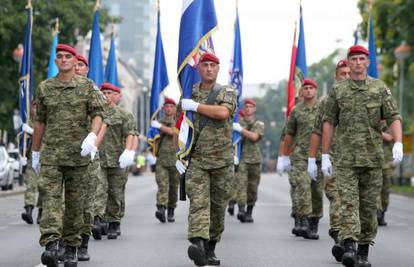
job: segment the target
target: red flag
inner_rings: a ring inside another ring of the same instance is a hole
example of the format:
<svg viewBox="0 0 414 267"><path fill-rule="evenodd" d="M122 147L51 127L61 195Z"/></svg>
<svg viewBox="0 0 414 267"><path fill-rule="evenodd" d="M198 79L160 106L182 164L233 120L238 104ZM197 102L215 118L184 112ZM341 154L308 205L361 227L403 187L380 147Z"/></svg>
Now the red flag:
<svg viewBox="0 0 414 267"><path fill-rule="evenodd" d="M296 26L295 24L294 37L292 48L292 51L290 67L290 73L288 83L287 93L286 112L286 119L290 114L295 105L295 85L294 81L296 62L297 49L296 42Z"/></svg>

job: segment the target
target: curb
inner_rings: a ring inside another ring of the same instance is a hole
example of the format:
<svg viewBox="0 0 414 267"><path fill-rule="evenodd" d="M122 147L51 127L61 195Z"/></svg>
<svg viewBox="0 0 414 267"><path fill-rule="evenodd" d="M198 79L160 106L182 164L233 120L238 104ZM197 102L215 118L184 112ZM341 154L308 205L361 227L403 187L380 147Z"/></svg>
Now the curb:
<svg viewBox="0 0 414 267"><path fill-rule="evenodd" d="M4 198L6 197L19 195L24 194L25 190L24 186L23 188L18 188L11 191L5 191L0 193L0 198Z"/></svg>

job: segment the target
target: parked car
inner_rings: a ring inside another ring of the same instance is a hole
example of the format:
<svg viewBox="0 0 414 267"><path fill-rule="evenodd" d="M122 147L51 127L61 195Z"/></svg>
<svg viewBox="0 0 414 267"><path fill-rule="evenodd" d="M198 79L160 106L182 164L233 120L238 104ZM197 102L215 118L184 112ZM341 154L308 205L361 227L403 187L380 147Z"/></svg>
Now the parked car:
<svg viewBox="0 0 414 267"><path fill-rule="evenodd" d="M19 151L17 148L12 148L14 149L9 149L8 152L9 156L14 159L13 163L12 164L14 172L13 173L13 179L17 181L19 185L23 185L23 174L22 176L23 171L23 167L21 164L20 156Z"/></svg>
<svg viewBox="0 0 414 267"><path fill-rule="evenodd" d="M13 163L15 160L9 156L5 147L4 146L0 146L0 186L2 190L12 190L13 188L13 180L14 176Z"/></svg>

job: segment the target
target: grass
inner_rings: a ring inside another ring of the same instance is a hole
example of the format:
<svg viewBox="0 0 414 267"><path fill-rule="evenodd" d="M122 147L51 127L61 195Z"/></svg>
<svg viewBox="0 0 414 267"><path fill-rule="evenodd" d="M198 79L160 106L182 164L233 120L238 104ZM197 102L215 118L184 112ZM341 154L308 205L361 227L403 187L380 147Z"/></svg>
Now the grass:
<svg viewBox="0 0 414 267"><path fill-rule="evenodd" d="M393 185L391 189L391 192L398 194L407 196L412 197L414 198L414 186L404 185L400 186L398 185Z"/></svg>

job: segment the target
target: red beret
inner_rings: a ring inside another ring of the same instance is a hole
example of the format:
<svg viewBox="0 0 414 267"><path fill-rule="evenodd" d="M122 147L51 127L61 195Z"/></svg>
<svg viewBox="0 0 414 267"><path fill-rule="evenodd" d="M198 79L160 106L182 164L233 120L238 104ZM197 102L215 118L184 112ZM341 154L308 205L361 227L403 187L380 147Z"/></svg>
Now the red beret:
<svg viewBox="0 0 414 267"><path fill-rule="evenodd" d="M256 106L256 101L253 99L248 98L250 99L245 99L244 102L245 106L247 104L252 104L250 105Z"/></svg>
<svg viewBox="0 0 414 267"><path fill-rule="evenodd" d="M219 58L214 54L212 53L204 53L201 57L199 61L200 63L203 62L211 61L216 63L219 64L220 64Z"/></svg>
<svg viewBox="0 0 414 267"><path fill-rule="evenodd" d="M314 80L310 79L304 79L302 86L309 85L315 87L313 88L318 88L318 86L316 82Z"/></svg>
<svg viewBox="0 0 414 267"><path fill-rule="evenodd" d="M369 56L369 51L364 47L360 45L355 45L351 47L348 50L348 57L355 54L363 54L367 56Z"/></svg>
<svg viewBox="0 0 414 267"><path fill-rule="evenodd" d="M339 60L336 66L336 70L337 69L344 67L347 67L348 65L348 61L346 60Z"/></svg>
<svg viewBox="0 0 414 267"><path fill-rule="evenodd" d="M88 60L83 56L79 54L77 54L76 57L78 61L82 61L87 67L88 65Z"/></svg>
<svg viewBox="0 0 414 267"><path fill-rule="evenodd" d="M69 52L70 53L75 56L77 55L77 54L76 50L72 47L68 45L64 44L58 44L56 48L56 52L63 51Z"/></svg>
<svg viewBox="0 0 414 267"><path fill-rule="evenodd" d="M176 105L176 101L175 103L174 99L170 98L165 98L164 100L164 104L171 104Z"/></svg>
<svg viewBox="0 0 414 267"><path fill-rule="evenodd" d="M110 90L120 93L121 89L120 91L120 88L108 82L106 82L102 84L100 90L102 91L106 90Z"/></svg>

